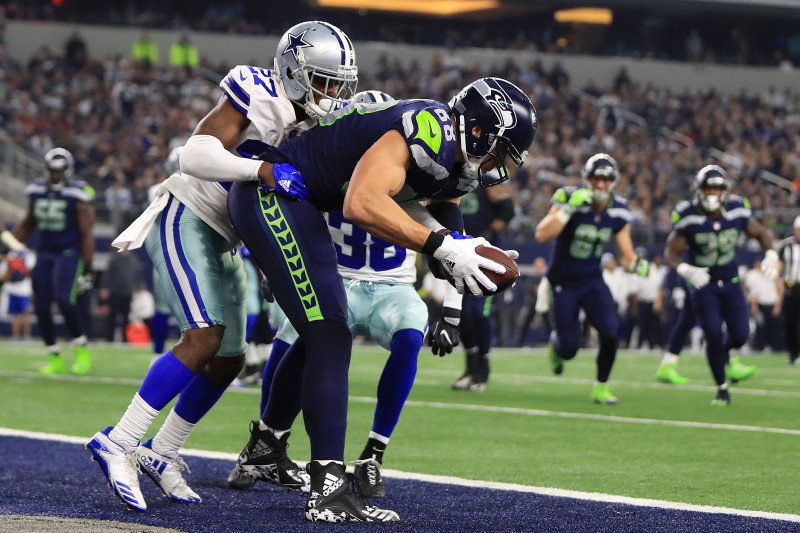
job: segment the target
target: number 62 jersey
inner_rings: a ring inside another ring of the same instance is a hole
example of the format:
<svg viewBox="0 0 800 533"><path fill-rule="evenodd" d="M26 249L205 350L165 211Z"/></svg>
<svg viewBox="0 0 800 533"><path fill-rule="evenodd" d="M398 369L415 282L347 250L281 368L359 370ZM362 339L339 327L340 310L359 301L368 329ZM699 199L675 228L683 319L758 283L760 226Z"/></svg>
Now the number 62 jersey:
<svg viewBox="0 0 800 533"><path fill-rule="evenodd" d="M672 215L673 231L686 237L688 248L688 263L700 267L708 267L711 281L730 281L738 277L738 265L735 259L737 244L740 235L744 230L752 214L749 203L745 198L731 195L723 206L721 216L717 218L709 218L703 209L693 202L684 201L678 205Z"/></svg>

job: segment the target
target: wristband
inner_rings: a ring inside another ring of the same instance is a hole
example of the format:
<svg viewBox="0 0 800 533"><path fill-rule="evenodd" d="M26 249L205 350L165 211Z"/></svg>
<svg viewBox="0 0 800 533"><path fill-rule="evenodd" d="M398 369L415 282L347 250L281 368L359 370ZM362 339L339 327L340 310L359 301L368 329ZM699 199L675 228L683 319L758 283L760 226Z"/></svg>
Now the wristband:
<svg viewBox="0 0 800 533"><path fill-rule="evenodd" d="M572 212L565 207L556 211L554 215L556 219L566 226L571 216Z"/></svg>
<svg viewBox="0 0 800 533"><path fill-rule="evenodd" d="M421 250L423 254L433 255L436 250L444 243L445 236L435 232L431 232Z"/></svg>

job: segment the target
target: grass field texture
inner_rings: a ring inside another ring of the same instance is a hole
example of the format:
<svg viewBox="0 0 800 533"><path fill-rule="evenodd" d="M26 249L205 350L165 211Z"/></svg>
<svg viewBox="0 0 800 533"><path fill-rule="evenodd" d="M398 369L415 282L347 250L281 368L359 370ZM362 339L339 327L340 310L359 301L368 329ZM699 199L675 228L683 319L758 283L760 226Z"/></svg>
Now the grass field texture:
<svg viewBox="0 0 800 533"><path fill-rule="evenodd" d="M586 349L566 364L563 376L551 375L544 349L499 349L492 351L492 374L486 392L474 393L450 390L449 383L459 376L464 363L461 352L440 359L424 349L420 355L417 380L385 456L384 467L396 470L726 507L784 513L798 513L798 467L800 460L800 367L787 367L785 355L745 356L742 362L759 365L755 377L732 387L732 405L725 407L711 406L715 391L704 357L697 354L683 355L679 369L692 382L682 387L655 383L656 353L619 352L610 383L620 402L617 406L594 405L588 400L595 373L595 352ZM146 372L151 356L149 349L109 344L93 345L94 367L89 376L40 377L36 369L45 363L42 345L0 343L0 427L85 437L118 421ZM247 441L249 420L257 418L260 389L231 389L199 425L187 444L189 448L238 453ZM387 354L377 346L356 346L352 358L346 460L356 459L371 428L376 386ZM300 419L293 429L289 454L296 460L307 461L310 447ZM166 409L150 430L154 435L166 414ZM73 356L66 348L67 365Z"/></svg>

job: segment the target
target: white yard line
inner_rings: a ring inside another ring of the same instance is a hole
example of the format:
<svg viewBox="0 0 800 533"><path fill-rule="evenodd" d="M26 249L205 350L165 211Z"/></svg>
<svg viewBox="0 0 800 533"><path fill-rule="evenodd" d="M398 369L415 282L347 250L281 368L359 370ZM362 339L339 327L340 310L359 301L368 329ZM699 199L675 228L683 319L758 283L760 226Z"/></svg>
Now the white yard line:
<svg viewBox="0 0 800 533"><path fill-rule="evenodd" d="M383 473L386 477L433 483L446 484L467 487L528 493L554 497L568 498L593 501L624 504L633 506L728 515L795 522L800 524L800 515L737 509L631 497L592 492L585 492L562 489L530 486L507 483L480 481L453 477L422 474L385 469ZM18 437L84 445L88 438L46 433L33 432L4 428L0 428L0 437ZM198 450L184 449L181 454L187 456L235 461L238 454Z"/></svg>
<svg viewBox="0 0 800 533"><path fill-rule="evenodd" d="M574 412L567 412L474 404L407 400L405 407L415 407L516 414L520 415L606 421L610 422L708 429L715 429L800 436L800 430L793 429L727 424L720 424L675 420L654 419ZM85 376L58 375L45 378L47 379L89 383L132 385L137 387L142 381L128 378L108 378ZM22 379L44 379L36 372L0 371L0 377L6 377ZM230 388L228 393L239 393L255 395L260 394L260 388ZM350 401L361 403L376 403L376 398L369 397L350 396ZM583 380L573 379L572 382L591 383L591 380ZM766 395L776 391L760 391ZM738 389L737 394L746 390Z"/></svg>

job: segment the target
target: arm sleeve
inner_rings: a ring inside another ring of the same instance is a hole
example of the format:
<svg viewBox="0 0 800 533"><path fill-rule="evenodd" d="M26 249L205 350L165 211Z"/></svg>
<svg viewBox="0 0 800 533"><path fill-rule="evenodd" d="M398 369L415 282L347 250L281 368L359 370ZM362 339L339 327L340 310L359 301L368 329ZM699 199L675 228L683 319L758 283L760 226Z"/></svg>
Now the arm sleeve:
<svg viewBox="0 0 800 533"><path fill-rule="evenodd" d="M194 135L189 138L180 156L180 164L182 172L196 178L207 181L258 181L258 171L263 161L242 158L234 155L227 151L219 139L210 135Z"/></svg>

